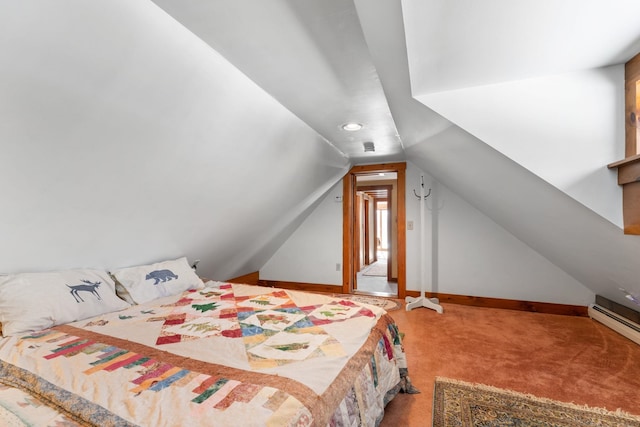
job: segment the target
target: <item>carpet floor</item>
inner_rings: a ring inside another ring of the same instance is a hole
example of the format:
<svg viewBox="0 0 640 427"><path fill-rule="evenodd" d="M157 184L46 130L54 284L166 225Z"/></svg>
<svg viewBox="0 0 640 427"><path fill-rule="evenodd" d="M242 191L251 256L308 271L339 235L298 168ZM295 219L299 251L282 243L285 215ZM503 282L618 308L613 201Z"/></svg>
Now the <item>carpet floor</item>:
<svg viewBox="0 0 640 427"><path fill-rule="evenodd" d="M388 265L386 260L380 260L382 261L377 261L369 265L362 269L362 274L365 276L379 276L386 277L387 273Z"/></svg>
<svg viewBox="0 0 640 427"><path fill-rule="evenodd" d="M431 426L434 382L438 376L474 383L478 383L564 402L603 408L613 412L618 409L640 416L640 346L595 321L588 318L473 307L443 303L444 315L421 307L408 312L403 308L390 313L405 336L404 344L407 357L410 379L422 393L412 395L400 394L388 405L381 426Z"/></svg>

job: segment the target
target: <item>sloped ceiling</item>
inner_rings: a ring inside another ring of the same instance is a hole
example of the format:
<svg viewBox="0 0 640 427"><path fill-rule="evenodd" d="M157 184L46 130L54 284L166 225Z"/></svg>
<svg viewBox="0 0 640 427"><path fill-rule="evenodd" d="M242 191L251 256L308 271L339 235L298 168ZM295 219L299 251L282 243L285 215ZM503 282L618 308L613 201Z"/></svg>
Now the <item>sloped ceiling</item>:
<svg viewBox="0 0 640 427"><path fill-rule="evenodd" d="M632 0L613 0L605 2L594 0L566 0L559 2L552 0L529 1L525 0L490 0L479 2L468 0L449 1L445 0L402 0L412 91L416 96L471 87L559 74L623 63L637 53L639 47L640 19L636 13L637 3Z"/></svg>
<svg viewBox="0 0 640 427"><path fill-rule="evenodd" d="M405 0L403 10L412 93L418 100L618 226L622 226L620 191L609 191L617 187L615 174L602 166L623 158L623 72L622 65L640 49L640 15L628 12L637 5L631 0L618 0L610 2L568 0L559 3L547 0L538 2L493 0L483 3L464 1L451 2L435 0L425 2Z"/></svg>
<svg viewBox="0 0 640 427"><path fill-rule="evenodd" d="M556 10L551 2L482 2L482 6L472 2L404 1L401 8L389 3L375 11L363 1L357 0L358 9L383 85L396 88L386 92L400 134L406 147L407 158L429 172L514 235L595 292L633 308L619 288L639 293L640 269L636 261L640 252L640 238L622 235L611 207L589 203L603 197L620 207L621 199L608 195L616 185L615 178L607 175L606 164L622 156L623 136L619 126L603 123L623 116L620 108L612 105L616 100L622 106L622 77L614 64L626 61L639 46L640 22L637 17L627 17L633 2L567 2L578 12L572 16L563 5ZM580 188L565 175L550 176L548 164L561 156L566 171L594 168ZM582 107L582 121L557 108L557 103ZM596 163L580 155L579 142L587 152L595 145L596 156L603 156ZM597 142L584 132L584 127L597 135L616 148L597 148ZM437 123L439 133L418 131L421 122ZM594 34L607 40L609 51L590 36L591 23L597 30ZM543 102L537 103L533 96L518 100L512 94L535 94L536 90ZM548 117L549 108L561 118L540 123L538 116ZM531 16L534 25L515 17L512 25L508 18L514 16ZM570 50L590 50L566 60ZM556 93L550 93L546 79L552 80ZM447 119L448 125L437 119L435 110ZM593 108L605 116L594 119ZM528 163L530 156L538 157L539 163ZM579 20L587 8L586 21ZM600 111L593 103L606 105ZM576 87L593 93L581 94ZM592 193L582 191L591 184ZM578 102L566 101L576 95ZM553 132L559 132L563 138L554 137ZM569 125L561 119L571 117ZM405 38L393 36L402 32Z"/></svg>
<svg viewBox="0 0 640 427"><path fill-rule="evenodd" d="M640 49L640 20L635 0L539 0L427 0L381 1L359 0L182 0L83 2L68 0L45 3L0 1L0 52L7 60L0 62L0 139L3 145L0 191L11 202L2 208L0 231L6 244L0 250L0 271L85 265L114 267L182 254L218 261L217 265L202 264L203 274L223 278L257 270L351 165L409 159L532 248L597 293L629 306L619 287L640 293L640 239L621 234L619 190L605 164L621 158L622 124L610 124L621 96L621 64ZM349 134L339 127L350 120L364 124L363 130ZM365 153L361 144L370 140L376 144L375 153ZM184 142L184 150L176 150L176 141ZM231 222L247 226L229 228Z"/></svg>
<svg viewBox="0 0 640 427"><path fill-rule="evenodd" d="M160 7L221 54L275 98L356 162L374 162L399 160L404 157L402 142L398 134L375 68L371 60L352 0L336 0L247 0L239 1L217 0L154 0ZM354 121L365 126L362 130L352 133L341 130L341 124ZM375 153L364 152L363 142L375 142Z"/></svg>
<svg viewBox="0 0 640 427"><path fill-rule="evenodd" d="M632 0L543 2L495 0L487 2L433 0L393 2L343 1L304 1L236 2L192 0L185 3L155 0L162 8L216 49L304 121L350 156L354 164L386 161L383 153L368 157L359 152L359 143L368 140L388 142L395 127L405 158L420 166L534 249L594 291L629 306L618 288L638 290L635 279L640 273L633 261L640 252L640 242L621 233L621 197L614 176L604 165L622 157L622 124L614 124L622 97L620 64L629 59L640 45L640 15L629 13L635 7ZM338 129L340 121L378 122L386 132L348 135Z"/></svg>
<svg viewBox="0 0 640 427"><path fill-rule="evenodd" d="M3 199L0 215L0 273L84 267L113 269L186 255L191 261L200 258L199 272L207 278L225 279L257 270L321 198L347 171L351 163L344 154L207 45L151 2L120 0L97 2L65 0L53 2L0 2L0 160L0 193Z"/></svg>

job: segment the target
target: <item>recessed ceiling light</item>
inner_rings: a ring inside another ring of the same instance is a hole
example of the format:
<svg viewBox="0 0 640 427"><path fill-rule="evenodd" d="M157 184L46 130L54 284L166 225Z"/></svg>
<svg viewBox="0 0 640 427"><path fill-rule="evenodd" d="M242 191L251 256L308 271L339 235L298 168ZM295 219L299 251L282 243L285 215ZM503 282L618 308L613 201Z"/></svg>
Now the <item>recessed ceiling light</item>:
<svg viewBox="0 0 640 427"><path fill-rule="evenodd" d="M357 131L363 128L363 125L359 123L351 122L350 122L342 125L342 129L346 131L351 131L349 132Z"/></svg>

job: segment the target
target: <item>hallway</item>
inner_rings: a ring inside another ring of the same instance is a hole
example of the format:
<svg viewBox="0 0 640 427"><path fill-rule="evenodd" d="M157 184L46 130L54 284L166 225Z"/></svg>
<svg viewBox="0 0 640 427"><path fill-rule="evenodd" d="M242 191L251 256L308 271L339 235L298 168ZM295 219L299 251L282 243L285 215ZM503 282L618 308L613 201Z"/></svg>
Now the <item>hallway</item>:
<svg viewBox="0 0 640 427"><path fill-rule="evenodd" d="M397 282L388 281L386 273L387 269L387 252L380 249L377 253L377 261L367 266L364 266L357 274L357 283L356 292L382 296L392 296L397 297L398 289Z"/></svg>

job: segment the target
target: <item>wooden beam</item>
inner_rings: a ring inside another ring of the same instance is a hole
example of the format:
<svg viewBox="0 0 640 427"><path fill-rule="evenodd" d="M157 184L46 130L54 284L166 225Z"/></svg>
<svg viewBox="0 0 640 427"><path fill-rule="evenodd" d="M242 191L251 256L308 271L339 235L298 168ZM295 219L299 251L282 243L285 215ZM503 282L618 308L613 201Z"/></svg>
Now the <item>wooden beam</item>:
<svg viewBox="0 0 640 427"><path fill-rule="evenodd" d="M625 234L640 235L640 115L640 53L625 64L625 159L609 164L608 169L618 169L618 184L622 185L623 195L623 217Z"/></svg>

